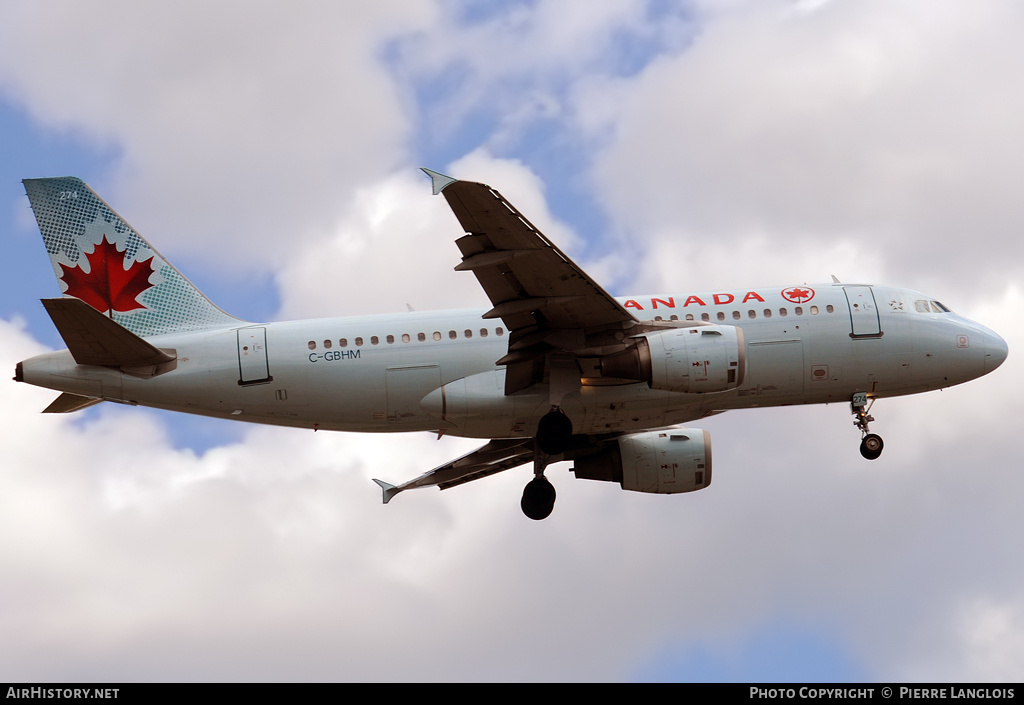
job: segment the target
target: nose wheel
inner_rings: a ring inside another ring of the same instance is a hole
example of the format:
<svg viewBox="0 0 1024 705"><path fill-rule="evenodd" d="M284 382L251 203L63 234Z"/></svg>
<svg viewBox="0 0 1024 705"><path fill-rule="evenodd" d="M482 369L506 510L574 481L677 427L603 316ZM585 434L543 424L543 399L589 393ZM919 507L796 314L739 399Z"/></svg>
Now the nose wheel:
<svg viewBox="0 0 1024 705"><path fill-rule="evenodd" d="M882 438L874 433L865 435L860 444L860 452L865 459L872 460L877 459L881 454L884 444Z"/></svg>
<svg viewBox="0 0 1024 705"><path fill-rule="evenodd" d="M869 423L876 419L868 413L875 399L868 400L867 393L859 392L853 395L851 402L851 411L855 417L854 424L862 433L862 440L860 446L860 453L865 459L874 460L880 457L885 443L880 436L869 431Z"/></svg>

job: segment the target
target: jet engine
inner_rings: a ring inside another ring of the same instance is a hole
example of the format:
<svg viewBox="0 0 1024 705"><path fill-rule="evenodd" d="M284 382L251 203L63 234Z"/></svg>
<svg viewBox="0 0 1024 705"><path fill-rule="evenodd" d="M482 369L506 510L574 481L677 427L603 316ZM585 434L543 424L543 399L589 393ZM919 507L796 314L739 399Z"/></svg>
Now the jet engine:
<svg viewBox="0 0 1024 705"><path fill-rule="evenodd" d="M664 494L683 493L705 488L711 483L712 459L710 433L700 429L673 429L627 435L615 439L595 453L575 459L573 470L577 478L618 482L624 490Z"/></svg>
<svg viewBox="0 0 1024 705"><path fill-rule="evenodd" d="M647 333L637 338L636 345L622 352L601 359L600 368L602 377L608 377L646 381L651 388L668 391L695 393L720 392L736 388L742 383L745 372L745 345L741 329L733 326L706 325L686 327Z"/></svg>

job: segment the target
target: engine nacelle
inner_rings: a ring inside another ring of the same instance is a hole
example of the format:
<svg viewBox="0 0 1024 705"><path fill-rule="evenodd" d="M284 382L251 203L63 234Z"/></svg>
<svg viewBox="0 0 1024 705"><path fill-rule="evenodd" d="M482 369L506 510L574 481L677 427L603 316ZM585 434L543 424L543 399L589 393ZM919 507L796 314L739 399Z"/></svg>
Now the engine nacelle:
<svg viewBox="0 0 1024 705"><path fill-rule="evenodd" d="M745 346L742 329L732 326L707 325L684 327L647 333L637 339L636 345L623 352L603 358L600 367L602 376L645 381L653 389L691 393L721 392L736 388L742 383L745 373Z"/></svg>
<svg viewBox="0 0 1024 705"><path fill-rule="evenodd" d="M651 359L651 375L650 386L654 389L695 393L724 391L735 388L742 382L745 370L745 347L741 329L733 326L719 326L713 325L673 329L645 335Z"/></svg>
<svg viewBox="0 0 1024 705"><path fill-rule="evenodd" d="M710 484L712 477L712 458L710 434L702 429L672 429L622 436L598 452L575 460L573 470L577 478L618 482L624 490L665 494L688 492L705 488Z"/></svg>

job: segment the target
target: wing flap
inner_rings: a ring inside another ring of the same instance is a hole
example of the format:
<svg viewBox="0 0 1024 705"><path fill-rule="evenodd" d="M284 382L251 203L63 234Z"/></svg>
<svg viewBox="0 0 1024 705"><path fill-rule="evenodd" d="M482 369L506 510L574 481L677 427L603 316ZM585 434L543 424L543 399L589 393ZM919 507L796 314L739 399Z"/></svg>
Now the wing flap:
<svg viewBox="0 0 1024 705"><path fill-rule="evenodd" d="M634 317L563 253L494 189L480 183L456 181L446 186L442 192L467 235L456 241L464 259L456 269L474 272L494 307L493 311L514 331L535 324L534 311L540 312L547 326L565 328L589 328L635 321Z"/></svg>
<svg viewBox="0 0 1024 705"><path fill-rule="evenodd" d="M502 439L492 440L484 446L432 470L404 484L395 486L378 479L373 479L384 491L384 503L388 503L396 494L409 489L437 486L442 490L491 475L524 464L534 458L534 446L533 439Z"/></svg>
<svg viewBox="0 0 1024 705"><path fill-rule="evenodd" d="M509 395L544 380L548 355L579 350L594 344L614 343L616 332L636 325L638 320L561 251L495 189L480 183L455 180L424 169L432 177L435 192L444 196L466 234L456 240L463 259L455 270L473 272L493 306L483 317L487 319L500 318L509 331L509 352L496 363L507 367L505 391Z"/></svg>

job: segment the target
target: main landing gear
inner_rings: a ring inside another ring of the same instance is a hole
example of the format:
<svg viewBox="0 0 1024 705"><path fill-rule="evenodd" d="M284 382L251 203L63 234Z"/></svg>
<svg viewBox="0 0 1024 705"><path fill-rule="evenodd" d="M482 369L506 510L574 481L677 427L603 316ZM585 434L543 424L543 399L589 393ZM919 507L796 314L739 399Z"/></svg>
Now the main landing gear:
<svg viewBox="0 0 1024 705"><path fill-rule="evenodd" d="M544 475L540 474L535 476L524 488L521 504L521 508L527 517L534 520L541 520L546 518L552 513L556 497L556 493L554 487Z"/></svg>
<svg viewBox="0 0 1024 705"><path fill-rule="evenodd" d="M867 394L863 392L854 393L851 403L851 411L855 417L854 425L862 431L862 440L860 446L860 452L863 457L869 460L874 460L881 456L884 445L882 437L869 431L869 422L876 420L868 413L875 400L868 401Z"/></svg>
<svg viewBox="0 0 1024 705"><path fill-rule="evenodd" d="M536 436L536 444L541 451L548 455L558 455L564 452L568 446L571 439L573 427L570 419L559 407L555 406L539 421Z"/></svg>
<svg viewBox="0 0 1024 705"><path fill-rule="evenodd" d="M573 427L570 418L557 406L553 406L550 412L541 418L535 435L534 464L535 477L524 488L521 504L521 508L527 517L534 520L541 520L546 518L552 513L556 497L555 488L543 474L547 465L558 460L568 447L571 441Z"/></svg>

